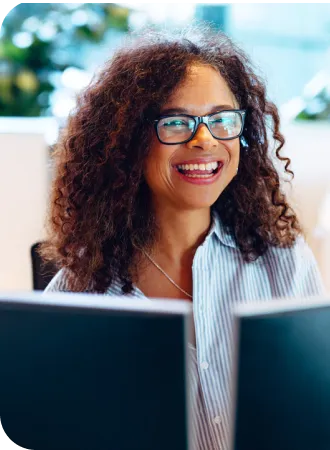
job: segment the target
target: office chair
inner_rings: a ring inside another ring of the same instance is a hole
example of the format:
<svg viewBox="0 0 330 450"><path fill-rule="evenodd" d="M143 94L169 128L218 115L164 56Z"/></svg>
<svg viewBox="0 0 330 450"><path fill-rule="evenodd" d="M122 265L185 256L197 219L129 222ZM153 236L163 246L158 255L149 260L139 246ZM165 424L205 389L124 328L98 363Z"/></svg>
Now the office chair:
<svg viewBox="0 0 330 450"><path fill-rule="evenodd" d="M41 242L36 242L31 248L32 269L33 277L33 290L44 290L48 284L57 272L58 270L54 264L48 262L46 263L44 262L38 252L38 249Z"/></svg>

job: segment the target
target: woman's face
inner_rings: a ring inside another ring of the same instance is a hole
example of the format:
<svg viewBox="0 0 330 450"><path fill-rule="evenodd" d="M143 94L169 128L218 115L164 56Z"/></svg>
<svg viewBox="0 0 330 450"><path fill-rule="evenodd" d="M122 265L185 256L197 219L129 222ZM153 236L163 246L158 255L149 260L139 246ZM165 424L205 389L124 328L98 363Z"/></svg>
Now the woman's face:
<svg viewBox="0 0 330 450"><path fill-rule="evenodd" d="M201 209L208 208L214 203L236 174L239 162L239 153L240 149L239 138L226 141L215 139L204 124L200 124L192 140L186 143L171 145L162 144L154 133L151 145L151 150L145 163L145 179L152 193L153 200L158 207L170 205L180 209ZM173 93L162 109L161 114L183 113L198 116L203 116L223 109L237 109L238 105L233 95L225 81L215 69L209 66L193 66L189 69L186 79ZM203 174L204 164L212 164L209 168ZM167 134L170 124L166 123L164 129Z"/></svg>

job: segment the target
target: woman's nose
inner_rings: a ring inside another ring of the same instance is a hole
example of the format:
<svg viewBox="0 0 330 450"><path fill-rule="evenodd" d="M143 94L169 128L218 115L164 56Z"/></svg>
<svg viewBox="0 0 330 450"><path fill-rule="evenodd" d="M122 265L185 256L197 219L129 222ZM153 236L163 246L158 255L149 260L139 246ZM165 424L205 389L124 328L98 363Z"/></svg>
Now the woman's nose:
<svg viewBox="0 0 330 450"><path fill-rule="evenodd" d="M199 125L196 132L194 136L187 144L188 146L193 147L210 148L215 147L218 145L218 141L212 135L208 128L205 124L199 124Z"/></svg>

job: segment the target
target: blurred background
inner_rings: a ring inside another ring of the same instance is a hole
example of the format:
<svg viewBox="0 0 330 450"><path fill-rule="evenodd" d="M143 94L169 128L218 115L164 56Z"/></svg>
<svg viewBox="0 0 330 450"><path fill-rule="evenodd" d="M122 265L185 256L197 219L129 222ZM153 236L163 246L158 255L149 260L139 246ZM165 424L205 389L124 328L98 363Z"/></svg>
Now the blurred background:
<svg viewBox="0 0 330 450"><path fill-rule="evenodd" d="M316 257L326 286L330 288L330 219L330 4L196 4L84 3L21 3L6 16L0 31L0 241L2 252L0 263L0 290L42 288L53 274L50 266L41 277L38 257L35 252L36 244L44 239L43 228L52 173L50 159L51 151L60 127L64 126L68 113L74 107L76 94L87 85L93 75L111 55L130 31L136 31L147 25L157 28L180 28L196 20L211 23L213 27L224 31L249 54L262 77L266 80L269 98L279 106L286 143L282 153L290 158L295 177L291 184L282 184L305 228L306 238Z"/></svg>

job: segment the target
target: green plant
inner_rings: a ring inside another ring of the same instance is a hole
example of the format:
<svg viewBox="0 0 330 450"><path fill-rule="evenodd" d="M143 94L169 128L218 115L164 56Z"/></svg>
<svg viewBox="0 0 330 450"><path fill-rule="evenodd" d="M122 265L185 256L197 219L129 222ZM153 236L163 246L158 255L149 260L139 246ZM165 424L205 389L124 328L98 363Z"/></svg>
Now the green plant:
<svg viewBox="0 0 330 450"><path fill-rule="evenodd" d="M114 4L91 3L79 4L51 3L23 3L16 6L6 17L1 28L0 55L0 116L42 116L50 114L50 95L55 89L54 75L59 74L69 67L84 69L83 62L79 60L79 52L82 46L86 44L102 42L107 31L111 28L127 32L130 9Z"/></svg>
<svg viewBox="0 0 330 450"><path fill-rule="evenodd" d="M322 89L316 96L310 99L306 100L306 105L304 109L297 115L296 120L308 120L312 121L323 120L330 120L330 97L327 89Z"/></svg>

